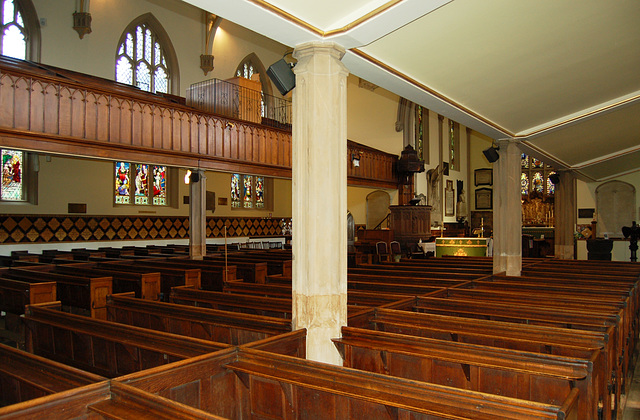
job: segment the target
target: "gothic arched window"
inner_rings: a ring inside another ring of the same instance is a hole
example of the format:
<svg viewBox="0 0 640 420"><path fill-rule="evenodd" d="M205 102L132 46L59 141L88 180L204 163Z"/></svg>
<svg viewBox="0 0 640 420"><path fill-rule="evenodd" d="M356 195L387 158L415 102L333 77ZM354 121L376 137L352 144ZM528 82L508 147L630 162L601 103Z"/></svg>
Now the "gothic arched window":
<svg viewBox="0 0 640 420"><path fill-rule="evenodd" d="M25 60L39 61L40 30L37 16L34 7L30 0L0 0L0 15L1 19L0 32L0 54L10 57Z"/></svg>
<svg viewBox="0 0 640 420"><path fill-rule="evenodd" d="M122 35L116 54L116 81L136 86L142 90L154 93L171 93L175 94L178 90L177 68L177 60L169 39L159 23L151 14L146 14L133 21Z"/></svg>

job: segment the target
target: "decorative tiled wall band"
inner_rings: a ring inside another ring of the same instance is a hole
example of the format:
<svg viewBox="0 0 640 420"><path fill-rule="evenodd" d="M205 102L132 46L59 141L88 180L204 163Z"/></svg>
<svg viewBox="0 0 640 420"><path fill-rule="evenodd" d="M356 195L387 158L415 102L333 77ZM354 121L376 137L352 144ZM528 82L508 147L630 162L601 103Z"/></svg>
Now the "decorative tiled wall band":
<svg viewBox="0 0 640 420"><path fill-rule="evenodd" d="M97 216L75 215L1 215L0 220L0 244L74 242L179 239L187 239L189 235L189 217L137 216ZM290 224L290 218L207 217L206 234L208 238L224 238L224 227L227 226L227 237L262 236L282 235Z"/></svg>

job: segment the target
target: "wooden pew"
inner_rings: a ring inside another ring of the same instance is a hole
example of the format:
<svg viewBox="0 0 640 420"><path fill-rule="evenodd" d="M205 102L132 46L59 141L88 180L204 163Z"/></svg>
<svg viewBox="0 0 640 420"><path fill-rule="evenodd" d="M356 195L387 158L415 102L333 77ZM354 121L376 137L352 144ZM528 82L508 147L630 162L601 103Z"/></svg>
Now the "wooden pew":
<svg viewBox="0 0 640 420"><path fill-rule="evenodd" d="M596 373L603 371L602 358L599 351L595 351L589 359L573 358L431 339L346 327L342 327L342 337L333 340L344 359L344 366L384 374L431 383L556 405L561 404L575 386L579 390L578 419L597 420L604 414L604 391Z"/></svg>
<svg viewBox="0 0 640 420"><path fill-rule="evenodd" d="M8 340L14 340L18 348L24 348L25 340L24 326L20 317L24 313L26 305L56 301L57 286L56 282L33 282L9 279L0 277L0 311L5 311L4 322L4 330L0 330L0 335Z"/></svg>
<svg viewBox="0 0 640 420"><path fill-rule="evenodd" d="M493 267L489 265L466 264L462 263L452 264L435 264L421 263L421 261L429 261L428 259L426 260L408 260L412 262L401 261L397 262L393 261L383 261L378 264L382 269L393 269L411 271L426 271L434 273L453 274L471 274L479 277L491 275L493 272Z"/></svg>
<svg viewBox="0 0 640 420"><path fill-rule="evenodd" d="M74 276L82 275L96 277L112 277L113 293L117 293L134 292L139 299L160 300L160 273L134 273L126 271L110 270L97 268L94 263L86 263L80 262L75 264L48 265L37 267L38 270L61 274L76 275Z"/></svg>
<svg viewBox="0 0 640 420"><path fill-rule="evenodd" d="M210 291L198 290L194 288L185 286L173 287L170 297L171 303L207 308L273 317L291 319L291 314L292 306L290 293L287 298L259 297L248 294L227 293Z"/></svg>
<svg viewBox="0 0 640 420"><path fill-rule="evenodd" d="M401 277L420 278L427 279L431 278L440 279L447 279L459 281L469 281L487 277L483 274L456 272L443 270L433 271L419 268L411 269L397 269L389 267L372 265L368 265L366 266L359 266L355 268L348 268L348 275L365 275L381 277Z"/></svg>
<svg viewBox="0 0 640 420"><path fill-rule="evenodd" d="M60 303L28 305L24 318L26 333L26 348L29 352L94 373L110 378L206 353L223 349L229 345L125 325L71 314L60 311Z"/></svg>
<svg viewBox="0 0 640 420"><path fill-rule="evenodd" d="M106 296L112 293L112 278L107 276L91 277L70 275L47 272L45 266L36 266L28 268L16 268L2 269L0 272L0 277L29 282L55 281L57 286L56 297L63 305L68 306L74 311L77 307L92 317L99 319L106 319Z"/></svg>
<svg viewBox="0 0 640 420"><path fill-rule="evenodd" d="M269 251L240 251L228 254L226 258L231 258L253 262L266 262L268 267L268 275L275 275L280 274L286 276L292 276L292 257L290 253L289 254L273 253ZM213 254L206 254L209 259L217 258L224 260L225 257L223 253L217 253Z"/></svg>
<svg viewBox="0 0 640 420"><path fill-rule="evenodd" d="M171 420L212 419L223 420L223 417L216 416L197 409L180 404L114 381L106 381L94 384L21 403L5 407L0 407L0 417L4 420L40 419L44 418L55 419L93 420L100 419L144 419Z"/></svg>
<svg viewBox="0 0 640 420"><path fill-rule="evenodd" d="M10 405L59 392L106 380L106 378L65 365L33 354L0 344L0 407Z"/></svg>
<svg viewBox="0 0 640 420"><path fill-rule="evenodd" d="M418 382L400 378L380 375L242 347L231 349L158 369L153 372L133 374L118 380L147 392L165 396L192 406L204 408L210 413L230 418L309 418L324 419L347 418L408 418L496 420L517 419L576 419L579 390L575 388L561 406L550 405Z"/></svg>
<svg viewBox="0 0 640 420"><path fill-rule="evenodd" d="M473 289L508 291L512 293L517 293L529 295L533 294L553 298L571 297L581 299L598 299L602 305L607 304L617 306L616 313L620 320L616 324L616 356L611 362L616 368L618 394L624 394L627 378L630 374L631 357L632 357L637 339L637 332L633 322L634 317L631 312L633 296L629 288L625 286L619 287L614 284L601 285L596 283L592 284L581 284L561 283L556 280L548 281L541 279L500 276L495 276L494 281L478 282L472 282ZM574 313L586 309L573 309ZM593 312L599 309L589 309Z"/></svg>
<svg viewBox="0 0 640 420"><path fill-rule="evenodd" d="M235 282L230 282L226 284L223 291L224 293L243 294L278 298L291 299L292 293L292 289L291 285L279 284L271 284L249 283L237 281Z"/></svg>
<svg viewBox="0 0 640 420"><path fill-rule="evenodd" d="M306 357L306 337L307 331L305 328L273 336L267 338L242 345L241 347L254 349L263 351L305 359Z"/></svg>
<svg viewBox="0 0 640 420"><path fill-rule="evenodd" d="M108 320L134 326L207 340L234 345L239 345L291 331L291 321L286 319L189 306L170 303L144 301L137 299L130 293L116 294L109 296L107 303Z"/></svg>
<svg viewBox="0 0 640 420"><path fill-rule="evenodd" d="M153 260L137 260L135 265L140 266L154 268L193 269L199 269L201 278L200 280L201 288L205 290L222 291L223 287L225 281L232 281L236 280L237 268L235 265L227 265L225 274L225 267L217 264L212 264L207 261L199 261L182 258L157 258Z"/></svg>
<svg viewBox="0 0 640 420"><path fill-rule="evenodd" d="M250 294L228 293L205 291L183 286L172 288L171 299L172 303L237 312L280 318L291 319L292 307L291 295L279 298L260 296L254 296ZM348 296L348 314L352 315L359 312L364 308L368 308L391 303L406 298L406 296L363 292L350 292Z"/></svg>
<svg viewBox="0 0 640 420"><path fill-rule="evenodd" d="M356 292L387 294L398 296L413 296L424 295L438 291L442 288L425 285L415 284L403 284L352 281L348 280L348 289L349 293ZM224 286L224 293L248 294L271 297L282 298L290 297L292 292L292 285L283 283L251 284L240 282L231 282Z"/></svg>
<svg viewBox="0 0 640 420"><path fill-rule="evenodd" d="M602 382L601 389L607 389L604 402L605 418L610 419L620 408L614 374L607 362L606 348L610 345L608 335L597 331L575 330L544 326L513 323L489 320L464 318L452 316L423 313L414 313L384 308L378 308L349 319L349 326L436 339L531 352L589 359L596 350L601 352L605 368L603 372L597 372Z"/></svg>
<svg viewBox="0 0 640 420"><path fill-rule="evenodd" d="M465 277L456 280L455 276L447 277L422 277L400 276L373 274L356 274L349 272L347 281L357 283L381 283L412 286L425 286L438 288L453 287L462 285L470 281ZM292 278L279 275L273 276L267 276L266 281L269 284L291 284Z"/></svg>
<svg viewBox="0 0 640 420"><path fill-rule="evenodd" d="M616 385L616 395L620 396L622 392L620 379L624 374L624 370L621 357L624 357L623 350L619 348L620 342L616 339L618 332L618 311L611 312L600 309L593 309L589 310L572 308L545 306L537 306L523 303L515 304L507 302L491 302L476 300L466 300L447 297L431 297L418 297L412 307L412 311L463 317L475 319L485 319L532 325L542 325L575 330L583 330L601 332L611 338L603 351L608 371L616 375L611 379Z"/></svg>
<svg viewBox="0 0 640 420"><path fill-rule="evenodd" d="M109 261L96 261L96 267L102 269L124 271L142 273L155 273L159 272L161 276L161 292L163 301L168 301L172 287L186 285L201 288L201 274L199 269L195 268L193 269L189 268L181 269L165 267L160 267L146 266L142 265L137 262L127 261L120 261L113 260Z"/></svg>
<svg viewBox="0 0 640 420"><path fill-rule="evenodd" d="M227 258L226 262L231 265L235 265L237 269L236 277L242 279L246 282L257 283L264 283L266 276L268 273L268 266L266 262L251 262L240 259ZM220 257L204 255L204 261L209 261L216 262L222 265L225 263L224 257L220 258Z"/></svg>
<svg viewBox="0 0 640 420"><path fill-rule="evenodd" d="M56 283L51 281L35 282L9 279L0 277L0 311L4 311L9 315L18 316L24 313L24 309L26 305L31 304L56 301Z"/></svg>

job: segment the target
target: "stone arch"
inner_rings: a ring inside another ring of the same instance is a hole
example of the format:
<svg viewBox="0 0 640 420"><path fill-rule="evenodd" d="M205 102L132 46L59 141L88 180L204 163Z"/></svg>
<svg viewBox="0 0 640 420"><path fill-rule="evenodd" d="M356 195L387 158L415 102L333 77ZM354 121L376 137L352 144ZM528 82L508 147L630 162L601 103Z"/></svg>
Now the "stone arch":
<svg viewBox="0 0 640 420"><path fill-rule="evenodd" d="M386 192L381 190L376 190L367 195L366 200L366 225L367 229L372 229L382 222L389 212L389 208L391 201L390 195Z"/></svg>
<svg viewBox="0 0 640 420"><path fill-rule="evenodd" d="M244 59L240 61L233 76L237 76L239 70L240 72L245 64L249 64L253 66L255 73L259 74L260 81L263 93L267 95L272 95L272 88L266 73L266 70L264 66L261 61L255 53L249 53Z"/></svg>
<svg viewBox="0 0 640 420"><path fill-rule="evenodd" d="M623 226L630 226L636 217L636 196L635 187L628 183L621 181L611 181L601 184L596 188L597 236L602 238L606 233L608 237L619 238L623 238L622 229Z"/></svg>

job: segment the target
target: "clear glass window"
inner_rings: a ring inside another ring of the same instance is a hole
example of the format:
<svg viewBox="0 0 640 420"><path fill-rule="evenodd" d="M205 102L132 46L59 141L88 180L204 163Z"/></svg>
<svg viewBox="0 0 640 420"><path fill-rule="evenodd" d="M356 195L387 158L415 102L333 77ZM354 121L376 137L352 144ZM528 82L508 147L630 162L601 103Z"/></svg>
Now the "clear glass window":
<svg viewBox="0 0 640 420"><path fill-rule="evenodd" d="M12 0L0 0L0 4L2 19L2 24L0 27L1 46L0 53L3 55L23 60L26 59L27 47L27 33L21 13Z"/></svg>
<svg viewBox="0 0 640 420"><path fill-rule="evenodd" d="M145 24L140 24L132 31L126 34L125 39L118 47L116 61L116 81L136 86L142 90L155 93L155 92L168 93L169 87L169 74L163 49L152 30Z"/></svg>

